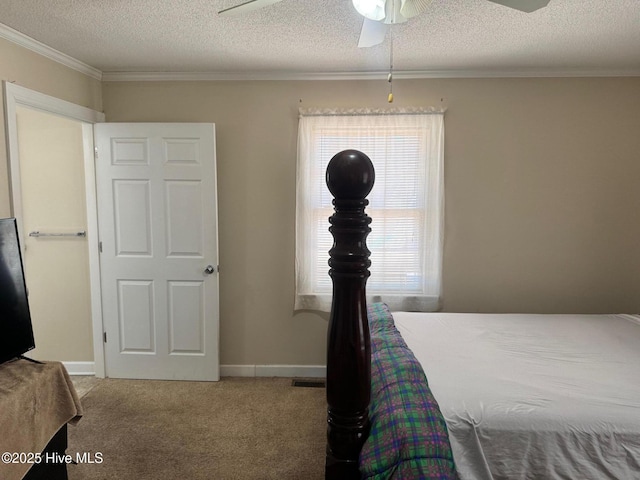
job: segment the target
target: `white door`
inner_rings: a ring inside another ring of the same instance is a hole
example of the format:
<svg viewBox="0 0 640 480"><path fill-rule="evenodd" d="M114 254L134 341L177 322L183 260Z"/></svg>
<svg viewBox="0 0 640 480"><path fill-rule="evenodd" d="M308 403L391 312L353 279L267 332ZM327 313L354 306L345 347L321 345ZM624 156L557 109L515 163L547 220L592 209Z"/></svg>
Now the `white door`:
<svg viewBox="0 0 640 480"><path fill-rule="evenodd" d="M219 329L216 168L215 161L215 128L213 124L107 123L95 125L96 164L99 233L101 245L100 264L101 274L106 376L124 378L192 380L219 380Z"/></svg>

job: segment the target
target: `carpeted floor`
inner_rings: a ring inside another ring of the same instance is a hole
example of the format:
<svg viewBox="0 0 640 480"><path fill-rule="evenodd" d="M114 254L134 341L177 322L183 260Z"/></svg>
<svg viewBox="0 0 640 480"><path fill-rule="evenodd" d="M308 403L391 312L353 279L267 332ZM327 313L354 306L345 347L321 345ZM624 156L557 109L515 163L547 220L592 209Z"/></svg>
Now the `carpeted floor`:
<svg viewBox="0 0 640 480"><path fill-rule="evenodd" d="M69 427L69 454L88 453L94 460L98 451L103 459L102 463L69 465L69 480L145 480L149 479L220 480L248 479L311 480L323 478L326 429L325 389L319 388L291 387L291 379L275 378L224 378L219 382L178 382L105 379L96 384L82 399L85 415L77 425Z"/></svg>

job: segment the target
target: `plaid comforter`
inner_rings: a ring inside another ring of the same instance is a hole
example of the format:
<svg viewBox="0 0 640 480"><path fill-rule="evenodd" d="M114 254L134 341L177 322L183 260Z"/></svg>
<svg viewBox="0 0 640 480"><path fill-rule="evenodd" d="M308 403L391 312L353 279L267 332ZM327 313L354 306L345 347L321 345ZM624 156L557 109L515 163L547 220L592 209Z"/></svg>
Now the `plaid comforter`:
<svg viewBox="0 0 640 480"><path fill-rule="evenodd" d="M458 478L454 463L445 422L438 405L429 388L425 374L421 366L396 329L390 311L385 304L377 303L368 306L369 323L371 334L371 374L372 385L370 410L371 432L362 449L360 457L360 469L363 479L383 480L390 479L410 480L414 479L453 480Z"/></svg>

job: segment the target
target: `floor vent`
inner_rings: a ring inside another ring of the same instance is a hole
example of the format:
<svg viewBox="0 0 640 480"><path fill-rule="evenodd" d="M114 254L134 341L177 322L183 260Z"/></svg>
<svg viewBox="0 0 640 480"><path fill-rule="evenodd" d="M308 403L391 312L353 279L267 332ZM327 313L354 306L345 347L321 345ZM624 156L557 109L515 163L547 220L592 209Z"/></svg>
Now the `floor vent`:
<svg viewBox="0 0 640 480"><path fill-rule="evenodd" d="M305 379L292 379L292 386L295 387L318 388L325 388L325 381L320 379L309 380Z"/></svg>

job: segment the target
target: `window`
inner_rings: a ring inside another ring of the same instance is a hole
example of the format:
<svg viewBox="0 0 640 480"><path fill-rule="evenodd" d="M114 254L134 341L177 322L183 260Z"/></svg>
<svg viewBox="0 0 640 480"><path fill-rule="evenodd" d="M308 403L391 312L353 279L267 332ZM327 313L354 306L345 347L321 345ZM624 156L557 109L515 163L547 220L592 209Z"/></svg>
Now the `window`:
<svg viewBox="0 0 640 480"><path fill-rule="evenodd" d="M385 301L392 309L432 311L439 307L441 286L443 186L443 149L444 131L442 111L388 111L380 112L301 112L299 120L296 222L296 309L330 310L332 283L328 273L328 253L333 243L328 221L333 212L332 197L325 183L325 173L329 161L337 152L352 148L362 151L372 160L376 173L375 184L368 198L370 202L365 212L372 218L372 231L366 242L371 254L371 275L367 283L367 295L370 301Z"/></svg>

